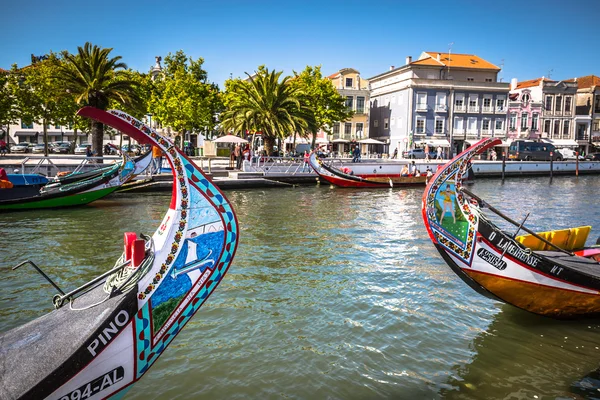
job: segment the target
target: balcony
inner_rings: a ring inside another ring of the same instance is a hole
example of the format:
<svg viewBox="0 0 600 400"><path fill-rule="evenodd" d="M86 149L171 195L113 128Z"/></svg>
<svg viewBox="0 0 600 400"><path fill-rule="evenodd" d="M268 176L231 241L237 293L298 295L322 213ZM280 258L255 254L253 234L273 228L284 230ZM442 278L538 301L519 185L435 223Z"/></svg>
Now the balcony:
<svg viewBox="0 0 600 400"><path fill-rule="evenodd" d="M494 137L498 137L502 138L506 137L506 131L504 130L494 130Z"/></svg>
<svg viewBox="0 0 600 400"><path fill-rule="evenodd" d="M466 134L467 137L470 138L477 138L479 133L478 130L468 130Z"/></svg>
<svg viewBox="0 0 600 400"><path fill-rule="evenodd" d="M459 134L464 134L465 132L464 128L454 128L454 133Z"/></svg>
<svg viewBox="0 0 600 400"><path fill-rule="evenodd" d="M436 104L435 108L435 112L447 112L447 106L444 104Z"/></svg>
<svg viewBox="0 0 600 400"><path fill-rule="evenodd" d="M534 109L542 109L543 107L543 103L541 102L531 102L531 108Z"/></svg>
<svg viewBox="0 0 600 400"><path fill-rule="evenodd" d="M500 114L506 114L507 110L505 106L496 106L495 111L495 113Z"/></svg>
<svg viewBox="0 0 600 400"><path fill-rule="evenodd" d="M354 111L355 115L360 115L365 114L365 112L364 108L359 108L361 109L357 109Z"/></svg>
<svg viewBox="0 0 600 400"><path fill-rule="evenodd" d="M491 106L483 106L482 111L484 113L492 113L494 112L494 108Z"/></svg>
<svg viewBox="0 0 600 400"><path fill-rule="evenodd" d="M484 130L482 129L481 133L482 137L491 137L492 135L492 131L488 129L489 130Z"/></svg>
<svg viewBox="0 0 600 400"><path fill-rule="evenodd" d="M466 112L466 106L462 105L455 105L454 110L455 112L459 112L463 113Z"/></svg>
<svg viewBox="0 0 600 400"><path fill-rule="evenodd" d="M576 140L581 141L589 141L589 135L587 134L577 134Z"/></svg>
<svg viewBox="0 0 600 400"><path fill-rule="evenodd" d="M419 112L426 112L428 109L427 104L416 104L416 111Z"/></svg>
<svg viewBox="0 0 600 400"><path fill-rule="evenodd" d="M480 107L478 106L469 105L468 108L468 112L471 113L479 113L480 109Z"/></svg>

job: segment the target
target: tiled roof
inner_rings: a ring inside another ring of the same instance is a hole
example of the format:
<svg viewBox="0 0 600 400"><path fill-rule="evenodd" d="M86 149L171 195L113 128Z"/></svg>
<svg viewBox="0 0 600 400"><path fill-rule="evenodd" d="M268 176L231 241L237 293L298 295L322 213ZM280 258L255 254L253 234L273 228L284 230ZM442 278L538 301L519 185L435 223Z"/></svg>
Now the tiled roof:
<svg viewBox="0 0 600 400"><path fill-rule="evenodd" d="M576 80L579 89L585 88L589 88L593 86L600 86L600 77L598 77L594 75L587 75L589 76L578 77ZM571 79L566 81L570 82L574 82L575 80L575 79Z"/></svg>
<svg viewBox="0 0 600 400"><path fill-rule="evenodd" d="M542 77L540 78L538 78L520 82L517 83L516 89L539 86L541 80L542 81L543 80L549 82L556 82Z"/></svg>
<svg viewBox="0 0 600 400"><path fill-rule="evenodd" d="M337 77L339 77L340 73L338 72L335 73L327 77L330 79L333 79Z"/></svg>
<svg viewBox="0 0 600 400"><path fill-rule="evenodd" d="M411 63L411 65L422 65L447 66L461 68L486 69L500 70L500 68L476 55L467 54L428 52L424 52L419 59ZM438 58L438 53L439 55L439 61Z"/></svg>

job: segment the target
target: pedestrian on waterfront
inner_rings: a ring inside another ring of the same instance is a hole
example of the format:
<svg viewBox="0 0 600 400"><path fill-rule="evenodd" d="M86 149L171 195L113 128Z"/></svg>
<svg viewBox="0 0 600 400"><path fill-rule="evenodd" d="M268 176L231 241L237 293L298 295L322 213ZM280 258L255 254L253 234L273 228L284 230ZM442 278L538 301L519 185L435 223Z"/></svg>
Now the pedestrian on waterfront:
<svg viewBox="0 0 600 400"><path fill-rule="evenodd" d="M352 161L353 162L360 162L361 155L359 146L357 145L354 149L352 153L353 156Z"/></svg>
<svg viewBox="0 0 600 400"><path fill-rule="evenodd" d="M424 148L425 155L425 159L427 162L430 161L430 157L429 152L430 154L430 148L428 144L425 144L425 150Z"/></svg>
<svg viewBox="0 0 600 400"><path fill-rule="evenodd" d="M163 152L162 151L158 146L154 146L152 147L153 167L152 174L159 174L161 173L162 163Z"/></svg>
<svg viewBox="0 0 600 400"><path fill-rule="evenodd" d="M440 224L441 224L447 211L449 211L451 214L453 218L453 222L456 223L456 219L455 215L454 204L452 200L452 192L451 188L449 184L447 184L446 187L445 191L441 193L441 194L443 198L443 209L442 214L440 220Z"/></svg>
<svg viewBox="0 0 600 400"><path fill-rule="evenodd" d="M246 144L245 148L244 149L242 154L243 160L250 162L251 153L249 144Z"/></svg>
<svg viewBox="0 0 600 400"><path fill-rule="evenodd" d="M438 146L437 149L437 155L436 159L440 159L441 161L442 157L442 150L441 146Z"/></svg>
<svg viewBox="0 0 600 400"><path fill-rule="evenodd" d="M7 144L4 140L0 140L0 155L5 156L6 156L7 150Z"/></svg>
<svg viewBox="0 0 600 400"><path fill-rule="evenodd" d="M417 170L416 165L414 160L413 159L409 168L409 174L411 175L415 175Z"/></svg>
<svg viewBox="0 0 600 400"><path fill-rule="evenodd" d="M241 148L239 144L236 144L235 148L234 149L234 159L236 162L236 169L240 170L242 162L241 153Z"/></svg>
<svg viewBox="0 0 600 400"><path fill-rule="evenodd" d="M308 151L306 150L305 150L303 158L303 166L302 171L305 172L305 170L309 170L307 171L310 172L310 168L309 163L310 155Z"/></svg>
<svg viewBox="0 0 600 400"><path fill-rule="evenodd" d="M398 148L396 147L393 154L392 159L397 159L398 153Z"/></svg>
<svg viewBox="0 0 600 400"><path fill-rule="evenodd" d="M94 153L93 153L90 145L88 145L86 149L86 157L89 158L93 157L94 155Z"/></svg>

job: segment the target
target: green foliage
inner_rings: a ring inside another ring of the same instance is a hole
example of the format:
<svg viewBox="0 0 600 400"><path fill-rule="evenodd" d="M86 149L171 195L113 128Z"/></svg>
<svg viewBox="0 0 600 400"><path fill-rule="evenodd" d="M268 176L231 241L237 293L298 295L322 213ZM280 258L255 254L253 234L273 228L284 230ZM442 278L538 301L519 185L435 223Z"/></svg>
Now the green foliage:
<svg viewBox="0 0 600 400"><path fill-rule="evenodd" d="M219 94L219 90L216 85L207 83L207 73L203 69L204 60L200 57L196 60L186 56L184 52L180 50L173 54L169 53L165 58L165 64L162 76L153 82L148 90L149 96L148 108L156 121L164 126L169 126L179 133L205 131L214 129L216 122L214 117L222 108L222 100Z"/></svg>
<svg viewBox="0 0 600 400"><path fill-rule="evenodd" d="M248 131L252 132L261 131L265 142L265 150L270 154L276 139L283 139L290 134L295 133L305 136L310 132L314 132L317 127L315 116L310 104L301 100L302 91L298 85L291 84L289 75L280 80L282 72L270 71L262 65L253 77L248 74L249 81L234 80L226 82L226 93L224 97L224 103L227 108L221 115L222 126L226 131L241 132Z"/></svg>
<svg viewBox="0 0 600 400"><path fill-rule="evenodd" d="M7 71L8 72L0 72L0 127L4 125L9 125L16 122L18 118L18 111L15 94L15 80L11 73Z"/></svg>
<svg viewBox="0 0 600 400"><path fill-rule="evenodd" d="M345 99L335 88L332 82L328 79L322 76L321 70L321 66L308 66L300 73L294 72L295 77L292 81L293 85L298 87L300 94L300 101L309 105L313 113L317 128L312 131L313 134L322 129L331 134L331 129L335 123L348 120L352 117L353 111L347 109L345 105ZM313 148L316 137L317 135L313 135Z"/></svg>
<svg viewBox="0 0 600 400"><path fill-rule="evenodd" d="M136 81L132 79L126 70L128 65L120 61L122 56L110 57L111 48L101 48L88 42L82 47L78 47L78 53L74 55L66 53L64 55L65 63L62 63L55 77L58 82L70 93L74 96L75 102L79 105L89 105L104 110L113 102L117 104L135 109L142 109L143 107ZM103 147L103 124L92 122L92 138L93 150L102 157Z"/></svg>

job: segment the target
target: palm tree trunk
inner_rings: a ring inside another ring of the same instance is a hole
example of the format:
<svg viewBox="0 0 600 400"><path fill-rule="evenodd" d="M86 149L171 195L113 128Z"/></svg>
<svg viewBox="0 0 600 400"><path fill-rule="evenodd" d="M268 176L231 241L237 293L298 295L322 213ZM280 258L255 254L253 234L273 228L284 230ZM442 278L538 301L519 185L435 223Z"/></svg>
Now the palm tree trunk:
<svg viewBox="0 0 600 400"><path fill-rule="evenodd" d="M273 152L273 147L276 139L270 136L265 136L264 139L264 149L266 153L267 156L270 156Z"/></svg>
<svg viewBox="0 0 600 400"><path fill-rule="evenodd" d="M45 117L42 121L43 125L43 130L44 150L44 156L47 157L48 157L48 137L46 120Z"/></svg>
<svg viewBox="0 0 600 400"><path fill-rule="evenodd" d="M103 124L96 121L92 121L92 149L97 157L103 157L103 138L104 128ZM102 163L102 159L97 162Z"/></svg>

